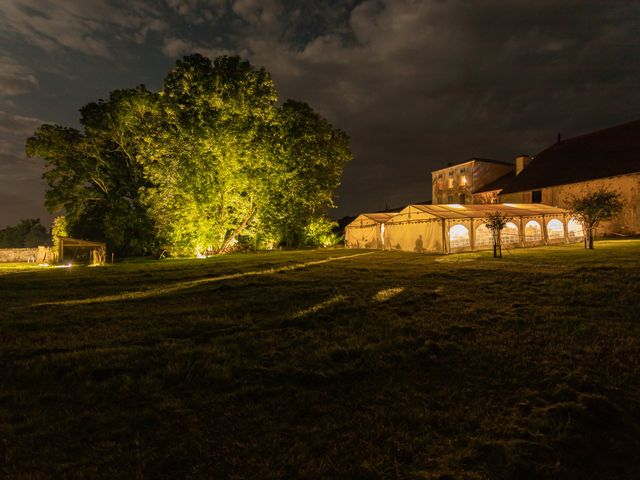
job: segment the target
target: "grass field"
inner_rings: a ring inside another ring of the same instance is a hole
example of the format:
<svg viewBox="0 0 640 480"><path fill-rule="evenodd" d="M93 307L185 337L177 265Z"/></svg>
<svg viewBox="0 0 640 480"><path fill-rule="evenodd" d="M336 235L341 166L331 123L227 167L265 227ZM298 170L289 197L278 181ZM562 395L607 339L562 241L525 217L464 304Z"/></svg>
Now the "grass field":
<svg viewBox="0 0 640 480"><path fill-rule="evenodd" d="M201 260L133 262L94 268L0 267L0 477L11 479L196 479L291 478L314 479L640 479L640 241L598 241L595 251L585 251L579 245L515 250L496 260L487 253L435 256L395 252L328 250L244 254Z"/></svg>

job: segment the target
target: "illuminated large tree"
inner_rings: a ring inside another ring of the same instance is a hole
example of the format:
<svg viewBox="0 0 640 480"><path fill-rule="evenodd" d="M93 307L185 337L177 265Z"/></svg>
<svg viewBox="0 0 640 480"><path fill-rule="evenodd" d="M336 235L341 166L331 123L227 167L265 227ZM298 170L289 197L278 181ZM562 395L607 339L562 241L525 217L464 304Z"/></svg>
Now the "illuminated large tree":
<svg viewBox="0 0 640 480"><path fill-rule="evenodd" d="M335 128L325 119L313 111L311 107L305 103L288 100L278 110L278 125L275 131L276 138L273 143L277 149L271 175L267 186L269 190L269 202L265 205L261 216L266 228L279 235L283 243L289 246L298 245L302 243L314 243L312 239L308 238L310 226L317 225L328 207L333 206L333 193L339 184L344 166L351 158L349 147L349 139L345 133Z"/></svg>
<svg viewBox="0 0 640 480"><path fill-rule="evenodd" d="M27 140L26 151L29 156L41 156L45 161L46 169L43 177L49 187L45 197L45 204L52 213L65 210L70 234L87 238L106 239L111 249L126 254L147 252L154 248L154 238L153 225L139 196L139 189L148 184L137 158L145 129L145 120L155 102L154 95L141 86L135 89L113 91L108 99L86 105L80 111L83 131L57 125L46 124L39 127L33 136Z"/></svg>
<svg viewBox="0 0 640 480"><path fill-rule="evenodd" d="M159 93L151 93L143 87L113 92L108 100L87 105L81 110L83 131L52 125L43 125L27 143L27 154L43 157L47 163L45 178L49 186L46 205L52 210L65 209L72 233L107 239L112 246L136 246L140 250L151 250L160 246L174 254L190 255L207 250L219 252L226 251L240 239L258 246L265 241L297 245L308 241L310 232L321 232L329 224L322 217L333 204L333 192L338 185L344 165L351 157L347 135L333 127L304 103L288 101L281 106L276 105L276 92L269 74L236 57L220 57L212 61L200 55L183 57L168 74Z"/></svg>
<svg viewBox="0 0 640 480"><path fill-rule="evenodd" d="M144 189L145 202L159 234L165 241L168 249L179 254L192 254L206 250L225 251L255 219L261 203L272 157L268 142L275 115L276 92L267 71L255 69L237 57L220 57L213 62L200 55L192 55L178 62L176 68L169 73L160 92L153 133L144 147L144 154L141 158L145 173L153 186Z"/></svg>

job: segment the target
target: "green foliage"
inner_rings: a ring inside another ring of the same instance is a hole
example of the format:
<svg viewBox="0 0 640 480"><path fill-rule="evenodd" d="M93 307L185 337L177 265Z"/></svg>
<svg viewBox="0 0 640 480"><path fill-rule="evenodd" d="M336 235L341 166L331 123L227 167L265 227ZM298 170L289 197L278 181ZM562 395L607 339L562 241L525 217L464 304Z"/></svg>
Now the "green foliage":
<svg viewBox="0 0 640 480"><path fill-rule="evenodd" d="M280 235L282 243L287 246L308 244L305 230L310 223L334 206L332 194L339 184L343 168L351 158L348 136L314 112L310 106L305 103L287 100L278 111L278 128L273 133L276 137L272 142L278 148L276 161L273 162L269 182L265 185L269 201L259 213L265 228Z"/></svg>
<svg viewBox="0 0 640 480"><path fill-rule="evenodd" d="M0 248L15 248L34 247L42 245L50 245L51 239L45 227L41 224L40 219L24 219L14 226L9 226L0 230Z"/></svg>
<svg viewBox="0 0 640 480"><path fill-rule="evenodd" d="M124 253L141 253L163 248L175 255L192 255L206 251L223 252L232 250L241 238L244 245L278 244L301 245L307 241L307 226L333 206L333 192L338 185L344 165L351 158L348 137L314 112L306 103L288 101L278 108L276 90L268 73L236 57L219 57L212 61L200 55L191 55L180 60L167 76L160 92L153 94L141 86L135 89L113 91L108 100L89 104L81 110L84 132L55 125L43 125L27 143L27 154L44 157L47 167L44 177L49 186L45 203L51 211L66 210L71 235L89 238L105 238L111 247Z"/></svg>
<svg viewBox="0 0 640 480"><path fill-rule="evenodd" d="M508 222L509 222L513 219L498 211L494 212L490 213L485 217L485 224L487 228L493 232L500 232L504 229Z"/></svg>
<svg viewBox="0 0 640 480"><path fill-rule="evenodd" d="M224 251L229 249L255 218L260 203L265 203L262 193L271 159L265 137L274 115L275 90L268 74L263 70L257 70L237 57L220 57L213 62L199 55L192 55L179 62L166 78L154 118L155 130L144 146L140 160L151 185L142 189L144 202L167 249L178 255L190 255L207 250Z"/></svg>
<svg viewBox="0 0 640 480"><path fill-rule="evenodd" d="M580 197L574 197L571 201L570 210L574 217L582 224L586 234L586 239L585 248L593 249L593 241L595 233L595 229L601 221L610 218L621 211L624 205L619 192L608 190L603 187L596 191L584 195Z"/></svg>
<svg viewBox="0 0 640 480"><path fill-rule="evenodd" d="M54 218L51 231L52 241L53 246L56 253L57 254L59 248L59 244L58 237L65 237L69 236L68 229L68 224L67 220L65 216L58 216Z"/></svg>
<svg viewBox="0 0 640 480"><path fill-rule="evenodd" d="M498 211L490 213L485 217L485 224L488 229L492 231L493 237L494 257L501 257L501 232L512 218Z"/></svg>
<svg viewBox="0 0 640 480"><path fill-rule="evenodd" d="M311 220L304 229L305 244L311 246L327 247L337 245L341 240L341 236L334 232L338 226L337 222L331 221L325 217L318 217Z"/></svg>
<svg viewBox="0 0 640 480"><path fill-rule="evenodd" d="M146 120L155 97L142 86L135 89L113 91L108 99L88 104L81 109L81 123L83 131L56 125L42 125L26 143L27 156L39 156L45 160L46 168L43 177L49 186L44 203L51 212L65 211L68 222L69 234L80 237L100 240L105 239L114 250L122 254L144 253L154 248L154 237L153 226L139 197L139 189L147 184L142 168L137 159L138 151L147 130Z"/></svg>
<svg viewBox="0 0 640 480"><path fill-rule="evenodd" d="M56 236L66 237L69 235L68 230L68 225L67 220L65 216L58 216L54 218L52 226L51 233L55 240Z"/></svg>

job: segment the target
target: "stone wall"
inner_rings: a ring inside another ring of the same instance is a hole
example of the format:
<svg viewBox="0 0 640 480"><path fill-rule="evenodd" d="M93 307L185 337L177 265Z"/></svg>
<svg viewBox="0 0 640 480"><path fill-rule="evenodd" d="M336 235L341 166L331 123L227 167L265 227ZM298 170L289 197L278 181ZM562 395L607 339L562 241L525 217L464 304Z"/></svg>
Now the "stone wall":
<svg viewBox="0 0 640 480"><path fill-rule="evenodd" d="M622 212L614 217L611 221L602 221L597 230L597 234L609 234L636 235L640 233L640 173L624 175L550 187L542 188L542 203L548 205L564 208L569 208L572 197L579 197L602 188L619 192L624 205ZM531 192L525 192L503 195L499 196L502 203L531 203Z"/></svg>
<svg viewBox="0 0 640 480"><path fill-rule="evenodd" d="M28 248L0 248L0 263L20 263L25 262L46 263L50 263L52 260L52 252L50 247L38 246L40 247Z"/></svg>

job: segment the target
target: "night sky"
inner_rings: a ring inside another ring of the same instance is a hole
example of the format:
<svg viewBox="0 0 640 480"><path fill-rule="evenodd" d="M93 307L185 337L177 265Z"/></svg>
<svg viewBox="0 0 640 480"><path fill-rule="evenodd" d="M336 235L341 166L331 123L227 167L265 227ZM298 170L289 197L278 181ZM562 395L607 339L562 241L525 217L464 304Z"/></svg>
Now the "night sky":
<svg viewBox="0 0 640 480"><path fill-rule="evenodd" d="M40 123L49 122L78 127L78 108L115 90L143 83L157 91L166 73L181 55L197 52L210 56L237 54L270 71L281 98L304 100L351 137L354 160L346 168L333 217L430 199L430 171L474 156L510 161L519 153L534 154L555 141L558 132L570 136L640 118L640 3L633 1L561 1L556 0L494 1L396 1L180 0L0 0L0 228L21 218L40 217L48 224L51 217L43 207L42 161L24 157L24 141Z"/></svg>

